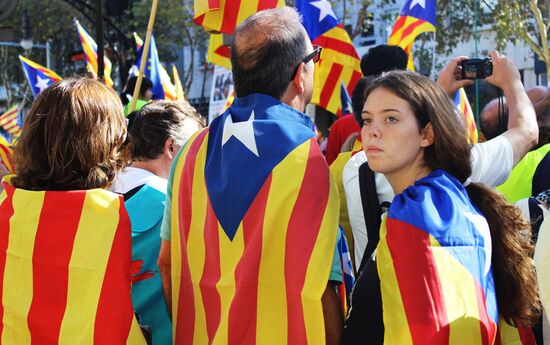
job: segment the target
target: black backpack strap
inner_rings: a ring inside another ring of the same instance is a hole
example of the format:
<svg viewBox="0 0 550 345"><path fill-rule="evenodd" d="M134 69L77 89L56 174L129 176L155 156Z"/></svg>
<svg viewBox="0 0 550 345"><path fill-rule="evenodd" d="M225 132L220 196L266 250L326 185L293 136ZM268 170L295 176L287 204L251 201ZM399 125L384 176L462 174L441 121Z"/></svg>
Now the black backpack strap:
<svg viewBox="0 0 550 345"><path fill-rule="evenodd" d="M379 232L381 221L382 210L377 193L374 171L369 166L367 161L359 167L359 178L360 192L364 217L366 226L368 241L359 267L357 271L359 273L365 265L368 260L372 255L379 241Z"/></svg>

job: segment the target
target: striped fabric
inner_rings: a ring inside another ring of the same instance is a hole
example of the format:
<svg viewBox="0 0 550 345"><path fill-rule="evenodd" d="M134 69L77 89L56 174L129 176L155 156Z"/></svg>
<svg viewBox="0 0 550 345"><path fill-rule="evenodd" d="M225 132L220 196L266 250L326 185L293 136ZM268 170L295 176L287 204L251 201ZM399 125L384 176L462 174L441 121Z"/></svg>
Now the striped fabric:
<svg viewBox="0 0 550 345"><path fill-rule="evenodd" d="M183 88L180 79L179 74L177 70L176 65L172 65L172 71L175 89L176 89L176 99L179 100L185 100L185 97Z"/></svg>
<svg viewBox="0 0 550 345"><path fill-rule="evenodd" d="M323 47L320 62L315 66L314 89L311 103L316 104L334 114L342 114L341 83L345 84L348 94L352 94L356 84L362 76L360 68L360 59L347 32L336 17L328 1L297 0L296 5L303 17L304 25L313 44Z"/></svg>
<svg viewBox="0 0 550 345"><path fill-rule="evenodd" d="M14 135L19 136L21 132L21 128L18 123L19 114L19 110L17 105L10 107L4 114L0 115L0 126L9 133Z"/></svg>
<svg viewBox="0 0 550 345"><path fill-rule="evenodd" d="M404 49L409 55L408 69L414 70L414 66L412 62L412 46L417 36L424 32L436 32L436 0L407 0L395 22L392 32L387 43L390 45L397 45Z"/></svg>
<svg viewBox="0 0 550 345"><path fill-rule="evenodd" d="M478 133L474 116L474 114L471 108L470 103L467 97L465 90L461 87L456 93L454 99L455 104L458 108L463 116L463 121L466 129L469 142L472 144L478 143Z"/></svg>
<svg viewBox="0 0 550 345"><path fill-rule="evenodd" d="M214 120L210 127L190 139L176 165L172 193L172 303L175 344L325 344L325 335L321 297L326 287L337 237L338 196L322 154L315 140L310 119L268 96L252 95L236 99L229 110Z"/></svg>
<svg viewBox="0 0 550 345"><path fill-rule="evenodd" d="M134 316L130 295L130 271L131 249L130 224L120 196L98 189L86 191L30 191L14 188L8 176L3 183L5 190L0 197L0 278L3 283L0 287L1 304L0 309L0 327L1 343L6 345L47 344L146 344Z"/></svg>
<svg viewBox="0 0 550 345"><path fill-rule="evenodd" d="M13 151L10 144L0 135L0 163L2 163L8 170L12 175L15 171L14 167L13 160Z"/></svg>
<svg viewBox="0 0 550 345"><path fill-rule="evenodd" d="M230 46L226 45L223 45L223 34L210 34L209 47L208 46L207 58L208 62L224 67L228 70L232 69L230 58Z"/></svg>
<svg viewBox="0 0 550 345"><path fill-rule="evenodd" d="M451 176L440 170L436 170L428 176L418 181L395 198L382 225L376 255L378 271L380 276L385 333L384 339L387 344L493 344L496 338L498 317L494 284L491 265L491 241L487 222L472 205L462 185Z"/></svg>
<svg viewBox="0 0 550 345"><path fill-rule="evenodd" d="M195 23L203 27L207 32L214 33L223 33L232 35L237 25L253 14L262 10L270 8L276 8L284 6L284 0L195 0L194 3L195 14L194 19Z"/></svg>
<svg viewBox="0 0 550 345"><path fill-rule="evenodd" d="M94 78L97 78L98 67L97 54L97 44L84 28L82 26L76 18L74 22L83 48L83 50L86 58L88 69ZM111 73L112 65L109 59L104 55L104 77L106 85L113 86L113 81L110 75Z"/></svg>

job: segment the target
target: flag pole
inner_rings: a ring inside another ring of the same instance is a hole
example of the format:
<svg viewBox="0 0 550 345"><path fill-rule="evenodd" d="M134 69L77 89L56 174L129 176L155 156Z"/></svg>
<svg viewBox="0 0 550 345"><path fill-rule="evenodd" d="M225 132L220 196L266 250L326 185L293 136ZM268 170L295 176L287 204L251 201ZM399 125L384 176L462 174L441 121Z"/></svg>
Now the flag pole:
<svg viewBox="0 0 550 345"><path fill-rule="evenodd" d="M157 11L158 4L159 0L153 0L146 35L145 42L142 48L142 54L138 76L134 90L133 95L130 106L130 112L133 112L135 109L137 101L143 78L143 74L148 56L151 38L152 33Z"/></svg>

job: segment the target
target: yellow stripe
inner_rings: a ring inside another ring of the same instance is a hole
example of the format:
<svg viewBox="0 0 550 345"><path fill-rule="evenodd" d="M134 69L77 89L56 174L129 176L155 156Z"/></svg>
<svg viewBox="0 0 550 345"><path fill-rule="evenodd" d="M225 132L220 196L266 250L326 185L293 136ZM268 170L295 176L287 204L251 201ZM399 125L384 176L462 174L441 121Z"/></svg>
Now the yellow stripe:
<svg viewBox="0 0 550 345"><path fill-rule="evenodd" d="M91 190L86 193L81 216L74 242L69 267L67 299L66 308L59 335L59 344L93 344L94 334L94 323L105 272L114 237L119 220L119 200L110 193L103 190Z"/></svg>
<svg viewBox="0 0 550 345"><path fill-rule="evenodd" d="M413 344L402 299L401 298L398 281L396 276L392 258L386 240L386 216L385 214L380 230L380 241L376 251L376 261L381 283L381 287L382 301L384 306L383 319L385 328L384 337L386 344L397 344L404 345Z"/></svg>
<svg viewBox="0 0 550 345"><path fill-rule="evenodd" d="M339 197L336 183L330 174L331 183L330 185L329 198L325 210L319 233L309 262L304 285L302 292L302 301L308 344L325 344L325 338L324 326L323 308L322 307L321 298L329 278L333 256L326 253L333 253L336 243L338 233Z"/></svg>
<svg viewBox="0 0 550 345"><path fill-rule="evenodd" d="M256 9L258 8L258 0L246 0L248 1L243 1L241 2L237 18L236 26L237 25L241 23L246 19L255 13L256 13Z"/></svg>
<svg viewBox="0 0 550 345"><path fill-rule="evenodd" d="M232 242L225 234L219 224L220 267L221 275L219 282L215 285L220 296L221 306L221 321L217 332L213 340L213 344L228 344L228 327L229 315L231 304L235 295L236 286L235 277L235 273L236 267L244 251L244 241L242 221Z"/></svg>
<svg viewBox="0 0 550 345"><path fill-rule="evenodd" d="M197 154L194 172L192 190L192 206L191 224L187 244L188 260L193 288L195 317L194 344L208 344L208 337L206 323L206 319L202 296L199 284L203 274L205 258L204 227L206 215L207 201L207 193L204 181L204 168L205 164L208 140L208 134L204 140Z"/></svg>
<svg viewBox="0 0 550 345"><path fill-rule="evenodd" d="M522 345L523 343L520 336L519 332L517 328L508 324L505 320L499 317L498 330L500 334L501 341L501 345Z"/></svg>
<svg viewBox="0 0 550 345"><path fill-rule="evenodd" d="M286 289L281 284L285 279L284 261L286 240L286 231L291 214L298 195L294 188L288 187L301 184L305 173L306 164L296 164L296 157L308 157L310 141L308 141L298 147L273 169L269 196L263 225L264 229L272 229L272 231L263 231L262 246L262 252L260 262L258 282L257 327L256 334L263 339L270 339L272 344L286 344L288 332Z"/></svg>
<svg viewBox="0 0 550 345"><path fill-rule="evenodd" d="M477 300L475 283L471 273L443 248L433 236L429 236L430 240L431 248L430 248L436 264L445 303L445 308L450 326L450 331L449 344L467 344L472 345L481 344L482 340L480 331L479 314Z"/></svg>
<svg viewBox="0 0 550 345"><path fill-rule="evenodd" d="M34 249L34 244L44 198L45 192L29 192L21 190L16 190L13 196L13 202L14 214L10 220L10 230L4 276L2 303L4 307L3 328L1 343L22 345L29 344L31 340L27 322L27 318L33 296L33 269L32 260Z"/></svg>

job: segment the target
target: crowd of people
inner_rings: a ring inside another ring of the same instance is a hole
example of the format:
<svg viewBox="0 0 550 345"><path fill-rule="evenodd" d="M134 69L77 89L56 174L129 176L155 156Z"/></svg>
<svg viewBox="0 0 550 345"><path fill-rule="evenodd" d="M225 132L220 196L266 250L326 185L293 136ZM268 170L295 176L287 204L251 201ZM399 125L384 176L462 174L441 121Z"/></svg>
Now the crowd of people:
<svg viewBox="0 0 550 345"><path fill-rule="evenodd" d="M323 50L312 45L295 9L288 7L261 11L238 25L230 47L235 99L230 107L208 125L188 102L151 101L150 82L143 82L137 109L129 114L128 99L136 85L131 78L120 96L102 82L86 78L70 78L54 83L36 97L13 149L15 172L12 176L0 163L3 191L0 197L0 344L58 344L534 344L550 344L550 324L544 309L550 307L550 227L547 216L550 197L549 90L539 87L526 91L514 62L496 51L490 53L494 72L485 80L502 90L502 97L489 103L482 112L481 126L486 141L470 144L461 114L451 99L457 90L474 82L460 78L460 64L469 57L454 57L440 73L437 82L406 69L408 56L400 47L382 45L371 49L361 60L362 77L352 95L353 114L342 117L332 127L325 156L316 139L313 120L303 112L312 97L314 70Z"/></svg>

